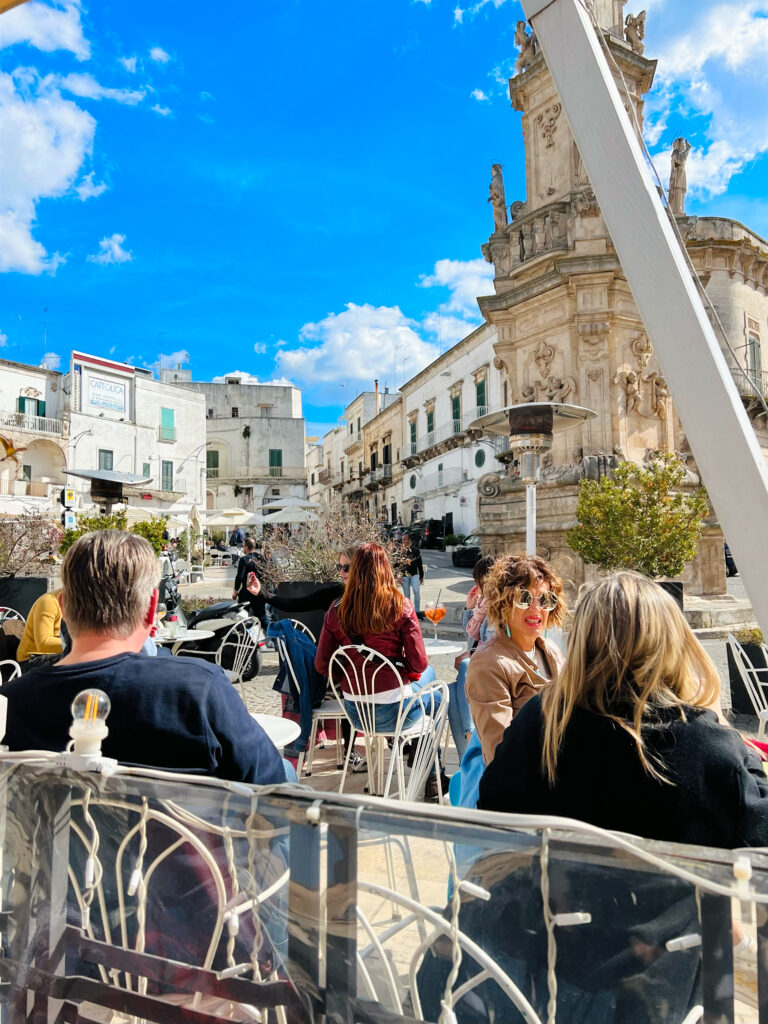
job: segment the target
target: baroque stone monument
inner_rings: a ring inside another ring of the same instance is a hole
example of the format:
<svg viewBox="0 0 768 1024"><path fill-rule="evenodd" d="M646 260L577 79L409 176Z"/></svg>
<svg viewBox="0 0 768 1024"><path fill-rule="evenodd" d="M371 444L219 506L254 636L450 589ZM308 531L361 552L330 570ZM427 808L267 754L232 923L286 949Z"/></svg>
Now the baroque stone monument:
<svg viewBox="0 0 768 1024"><path fill-rule="evenodd" d="M504 402L565 401L595 410L598 417L557 437L542 469L538 500L538 552L551 560L574 588L594 573L567 547L565 532L574 525L579 479L598 479L624 458L641 464L654 449L684 453L691 484L699 479L668 388L610 238L544 58L521 22L515 39L521 51L509 87L513 109L522 112L527 196L511 204L509 217L499 218L494 201L494 231L481 251L494 266L494 295L477 299L485 318L497 327L495 365L502 373ZM643 124L643 97L651 87L657 62L644 56L645 13L624 18L624 0L592 0L591 9L629 89L628 110L632 107L638 126ZM487 550L520 550L524 549L525 500L523 487L508 453L478 484L478 520ZM697 559L686 573L691 592L715 594L725 592L721 531L715 522L706 524ZM684 197L684 166L674 182L676 203ZM494 164L491 202L498 169Z"/></svg>

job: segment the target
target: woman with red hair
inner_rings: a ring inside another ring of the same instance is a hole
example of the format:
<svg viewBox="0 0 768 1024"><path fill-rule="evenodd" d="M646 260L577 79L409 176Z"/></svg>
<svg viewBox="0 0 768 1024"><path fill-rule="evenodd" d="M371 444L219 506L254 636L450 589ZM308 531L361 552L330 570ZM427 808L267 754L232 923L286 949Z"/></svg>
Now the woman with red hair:
<svg viewBox="0 0 768 1024"><path fill-rule="evenodd" d="M367 543L359 546L352 559L344 595L328 609L318 644L315 666L321 674L328 674L330 659L338 647L364 645L380 653L393 663L395 671L383 669L376 673L374 694L376 730L384 732L394 730L400 710L401 682L407 695L415 694L435 678L433 669L429 668L420 626L412 602L399 591L385 548L376 543ZM416 700L406 715L404 725L412 725L439 703L439 694L434 694L423 704ZM345 699L345 707L354 725L361 728L355 704L351 699ZM334 682L341 687L345 698L355 696L344 691L354 684L352 680L334 677ZM432 778L427 781L426 797L437 797L437 780ZM362 672L365 657L354 652L352 657ZM442 780L444 793L448 781L443 773Z"/></svg>

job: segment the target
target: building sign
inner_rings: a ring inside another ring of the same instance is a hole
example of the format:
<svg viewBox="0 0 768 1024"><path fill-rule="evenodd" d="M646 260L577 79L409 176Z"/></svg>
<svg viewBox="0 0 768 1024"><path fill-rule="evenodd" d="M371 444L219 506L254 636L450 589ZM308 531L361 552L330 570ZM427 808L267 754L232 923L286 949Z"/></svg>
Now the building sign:
<svg viewBox="0 0 768 1024"><path fill-rule="evenodd" d="M88 376L88 403L90 407L125 413L126 409L126 386L124 382L108 380L100 377Z"/></svg>

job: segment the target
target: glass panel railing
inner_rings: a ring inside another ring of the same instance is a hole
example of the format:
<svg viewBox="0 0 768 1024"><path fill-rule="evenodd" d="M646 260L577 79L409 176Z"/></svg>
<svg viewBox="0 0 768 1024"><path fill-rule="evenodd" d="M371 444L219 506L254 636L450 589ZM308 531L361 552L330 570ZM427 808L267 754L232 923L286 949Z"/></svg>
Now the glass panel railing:
<svg viewBox="0 0 768 1024"><path fill-rule="evenodd" d="M497 1022L508 1024L670 1024L768 1020L768 991L759 989L767 1013L758 1016L757 963L768 964L768 854L656 844L557 819L525 818L327 793L294 786L266 788L121 768L110 777L55 768L50 761L14 765L6 754L2 774L2 880L0 990L5 1021L34 1020L122 1020L121 1014L149 1021L244 1021ZM734 922L757 943L750 962L734 965L732 928Z"/></svg>

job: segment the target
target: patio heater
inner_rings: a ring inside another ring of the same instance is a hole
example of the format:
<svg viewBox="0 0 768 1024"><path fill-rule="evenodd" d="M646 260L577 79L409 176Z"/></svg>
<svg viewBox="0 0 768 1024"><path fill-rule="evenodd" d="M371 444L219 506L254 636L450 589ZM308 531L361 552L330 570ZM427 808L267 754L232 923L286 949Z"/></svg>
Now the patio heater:
<svg viewBox="0 0 768 1024"><path fill-rule="evenodd" d="M540 456L551 450L554 434L574 427L596 417L595 411L569 404L552 402L534 402L509 406L497 412L478 418L468 425L467 430L478 434L491 434L509 437L509 448L520 458L520 475L526 487L526 552L534 555L536 551L536 489L540 476Z"/></svg>

